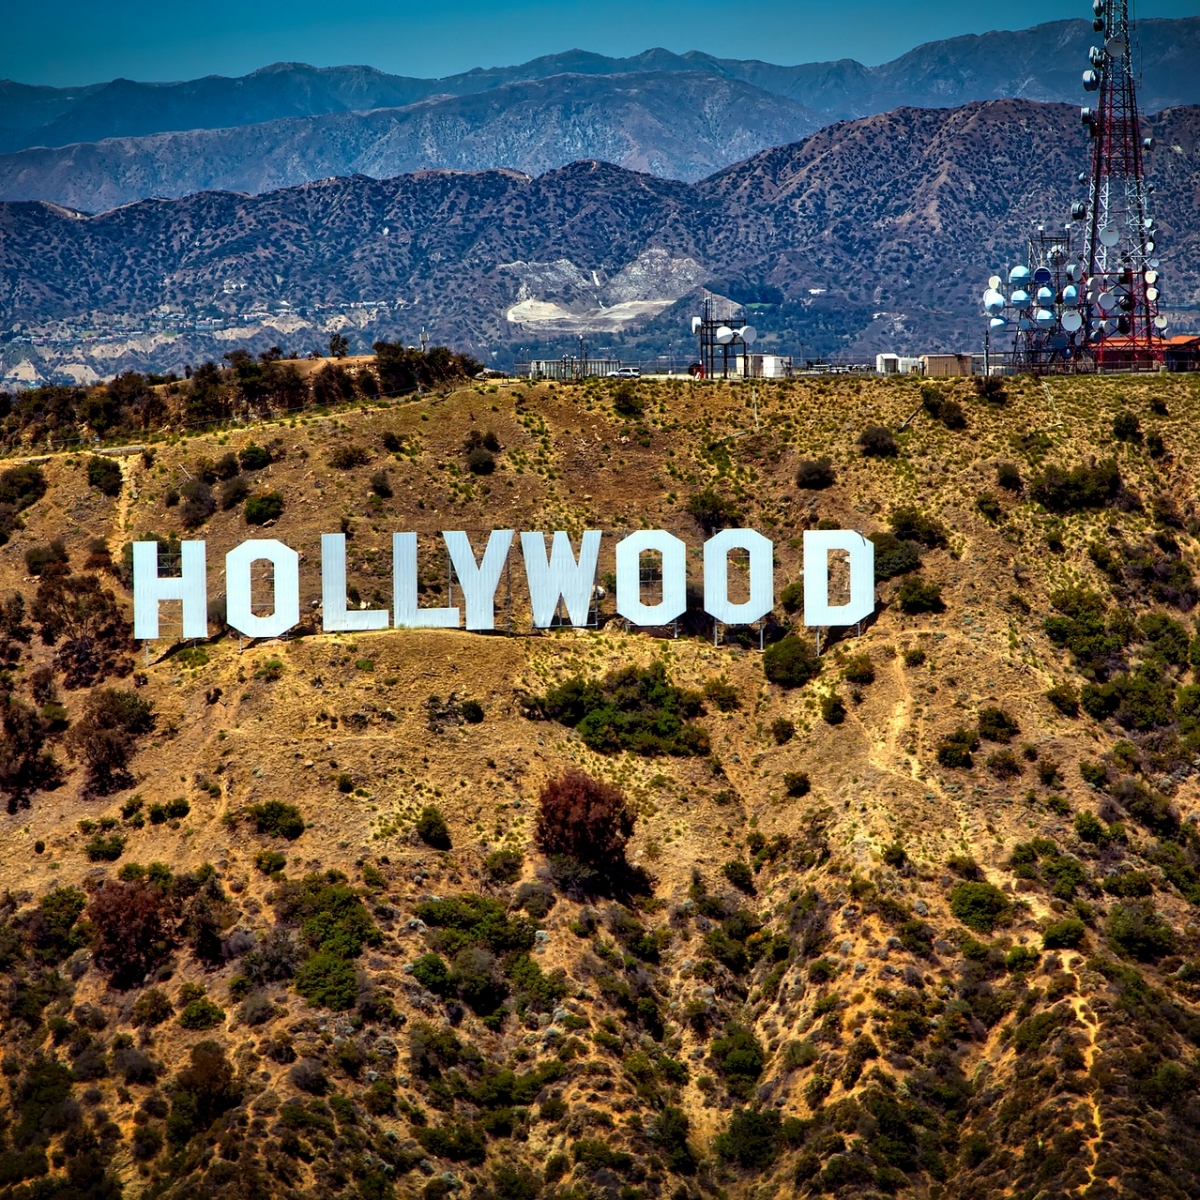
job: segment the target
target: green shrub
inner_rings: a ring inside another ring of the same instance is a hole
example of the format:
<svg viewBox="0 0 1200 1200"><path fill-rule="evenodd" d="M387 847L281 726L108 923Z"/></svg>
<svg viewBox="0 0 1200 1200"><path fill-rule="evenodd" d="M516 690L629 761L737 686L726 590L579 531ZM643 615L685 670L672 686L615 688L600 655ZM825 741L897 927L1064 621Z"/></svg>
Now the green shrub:
<svg viewBox="0 0 1200 1200"><path fill-rule="evenodd" d="M874 544L875 576L877 580L884 580L907 574L918 569L921 562L919 546L913 540L902 540L893 533L885 532L870 534L869 539Z"/></svg>
<svg viewBox="0 0 1200 1200"><path fill-rule="evenodd" d="M903 655L903 659L905 666L913 668L919 667L925 664L927 657L926 653L923 649L917 648L909 648L904 651Z"/></svg>
<svg viewBox="0 0 1200 1200"><path fill-rule="evenodd" d="M939 585L931 582L927 583L915 575L911 575L903 580L896 594L896 599L901 611L907 614L915 614L944 611L945 607Z"/></svg>
<svg viewBox="0 0 1200 1200"><path fill-rule="evenodd" d="M1011 906L1001 890L990 883L965 881L955 885L950 894L950 908L956 919L969 928L977 932L989 933L1008 916Z"/></svg>
<svg viewBox="0 0 1200 1200"><path fill-rule="evenodd" d="M840 725L844 721L846 713L845 705L840 696L835 691L821 697L820 706L821 714L826 723L832 725Z"/></svg>
<svg viewBox="0 0 1200 1200"><path fill-rule="evenodd" d="M370 453L365 447L355 444L347 443L336 446L328 458L328 465L334 469L342 471L349 470L366 464L370 458Z"/></svg>
<svg viewBox="0 0 1200 1200"><path fill-rule="evenodd" d="M1010 492L1019 493L1023 488L1023 482L1018 467L1010 462L1002 462L997 465L997 485Z"/></svg>
<svg viewBox="0 0 1200 1200"><path fill-rule="evenodd" d="M243 470L253 471L262 469L271 464L271 455L267 449L251 441L238 452L238 462Z"/></svg>
<svg viewBox="0 0 1200 1200"><path fill-rule="evenodd" d="M89 861L97 862L102 861L116 861L123 853L127 839L120 834L112 833L107 835L96 833L85 846L85 853Z"/></svg>
<svg viewBox="0 0 1200 1200"><path fill-rule="evenodd" d="M449 850L452 845L449 828L441 811L437 806L429 805L424 807L416 821L415 828L418 835L425 844L440 850Z"/></svg>
<svg viewBox="0 0 1200 1200"><path fill-rule="evenodd" d="M717 1137L714 1146L719 1157L749 1169L762 1170L769 1166L778 1158L781 1149L780 1142L781 1114L774 1108L761 1111L739 1107L733 1111L728 1129Z"/></svg>
<svg viewBox="0 0 1200 1200"><path fill-rule="evenodd" d="M1112 430L1115 440L1123 442L1140 442L1142 438L1142 433L1138 417L1133 413L1126 411L1121 411L1115 417L1112 424Z"/></svg>
<svg viewBox="0 0 1200 1200"><path fill-rule="evenodd" d="M981 738L998 743L1009 743L1020 731L1019 724L1005 711L997 707L986 707L980 711L977 724L978 733Z"/></svg>
<svg viewBox="0 0 1200 1200"><path fill-rule="evenodd" d="M1125 955L1141 961L1155 961L1164 956L1175 952L1178 945L1178 937L1172 927L1159 915L1151 901L1136 900L1114 906L1107 919L1105 931L1110 941Z"/></svg>
<svg viewBox="0 0 1200 1200"><path fill-rule="evenodd" d="M987 770L998 779L1007 780L1021 776L1022 768L1019 761L1009 748L990 754L986 761Z"/></svg>
<svg viewBox="0 0 1200 1200"><path fill-rule="evenodd" d="M907 854L902 844L898 842L894 842L882 848L881 855L883 862L890 867L898 869L904 866L908 860Z"/></svg>
<svg viewBox="0 0 1200 1200"><path fill-rule="evenodd" d="M1038 952L1030 947L1022 946L1015 946L1007 955L1005 959L1005 967L1012 974L1023 974L1035 970L1040 960L1040 956Z"/></svg>
<svg viewBox="0 0 1200 1200"><path fill-rule="evenodd" d="M276 519L282 514L284 507L284 497L279 491L270 491L250 497L246 502L244 509L244 518L247 525L261 526L267 522Z"/></svg>
<svg viewBox="0 0 1200 1200"><path fill-rule="evenodd" d="M940 742L937 751L937 760L941 765L951 768L968 769L973 766L972 751L978 748L979 740L975 730L960 726Z"/></svg>
<svg viewBox="0 0 1200 1200"><path fill-rule="evenodd" d="M1080 706L1078 692L1068 684L1056 684L1046 692L1046 697L1053 707L1065 716L1073 718L1078 716Z"/></svg>
<svg viewBox="0 0 1200 1200"><path fill-rule="evenodd" d="M225 1022L226 1012L205 996L201 995L188 1000L178 1017L179 1024L186 1029L194 1031L211 1029Z"/></svg>
<svg viewBox="0 0 1200 1200"><path fill-rule="evenodd" d="M122 475L119 463L112 457L96 455L89 455L87 463L87 476L89 485L96 488L106 496L113 497L119 495L122 487Z"/></svg>
<svg viewBox="0 0 1200 1200"><path fill-rule="evenodd" d="M497 883L511 884L519 878L523 867L523 856L520 851L508 849L499 849L489 854L484 861L484 868L489 877Z"/></svg>
<svg viewBox="0 0 1200 1200"><path fill-rule="evenodd" d="M300 810L295 806L279 800L271 800L247 807L247 814L255 822L257 833L294 840L304 832L305 824Z"/></svg>
<svg viewBox="0 0 1200 1200"><path fill-rule="evenodd" d="M629 380L625 380L618 384L613 394L613 409L616 414L625 418L638 418L644 413L645 403L639 394L636 384Z"/></svg>
<svg viewBox="0 0 1200 1200"><path fill-rule="evenodd" d="M258 870L267 875L271 875L284 870L287 860L285 855L281 851L267 850L261 850L255 856L255 864Z"/></svg>
<svg viewBox="0 0 1200 1200"><path fill-rule="evenodd" d="M803 606L804 586L802 581L793 581L785 586L780 593L780 604L786 613L793 614L799 613Z"/></svg>
<svg viewBox="0 0 1200 1200"><path fill-rule="evenodd" d="M481 445L472 448L467 455L467 468L473 475L489 475L494 472L496 464L495 455L485 447Z"/></svg>
<svg viewBox="0 0 1200 1200"><path fill-rule="evenodd" d="M1081 943L1086 932L1086 927L1083 921L1077 918L1067 918L1047 926L1042 935L1043 945L1046 950L1065 949L1076 949Z"/></svg>
<svg viewBox="0 0 1200 1200"><path fill-rule="evenodd" d="M842 672L842 677L848 682L860 685L866 685L874 682L876 677L874 667L868 654L861 653L851 657L846 663Z"/></svg>
<svg viewBox="0 0 1200 1200"><path fill-rule="evenodd" d="M241 476L237 476L224 483L220 489L219 498L220 507L224 511L229 511L241 504L251 494L252 488L248 480Z"/></svg>
<svg viewBox="0 0 1200 1200"><path fill-rule="evenodd" d="M884 426L874 425L864 429L858 438L857 442L865 456L874 457L895 457L899 452L899 447L891 430Z"/></svg>
<svg viewBox="0 0 1200 1200"><path fill-rule="evenodd" d="M1121 488L1122 482L1116 462L1110 459L1093 466L1080 464L1068 472L1057 466L1049 466L1034 478L1030 490L1032 497L1051 512L1063 513L1100 508L1113 501Z"/></svg>
<svg viewBox="0 0 1200 1200"><path fill-rule="evenodd" d="M946 546L948 542L948 534L945 525L916 506L902 506L893 511L890 522L894 535L904 541L915 543L931 549Z"/></svg>
<svg viewBox="0 0 1200 1200"><path fill-rule="evenodd" d="M779 717L772 722L771 729L771 735L776 745L783 745L787 743L794 737L796 730L795 724L787 718Z"/></svg>
<svg viewBox="0 0 1200 1200"><path fill-rule="evenodd" d="M46 569L61 564L65 567L69 561L69 556L62 539L55 539L48 543L37 544L27 549L23 555L28 573L33 576L40 576Z"/></svg>
<svg viewBox="0 0 1200 1200"><path fill-rule="evenodd" d="M800 798L808 794L811 789L811 782L808 773L802 772L789 772L784 774L783 781L786 793L792 798Z"/></svg>
<svg viewBox="0 0 1200 1200"><path fill-rule="evenodd" d="M788 635L767 647L762 656L764 674L769 681L785 688L803 687L820 673L821 663L813 645L806 639L802 639L793 634Z"/></svg>
<svg viewBox="0 0 1200 1200"><path fill-rule="evenodd" d="M997 498L990 493L981 493L976 500L976 508L986 520L993 523L997 522L1003 517L1003 510Z"/></svg>
<svg viewBox="0 0 1200 1200"><path fill-rule="evenodd" d="M1080 760L1079 765L1080 774L1086 783L1096 788L1103 787L1108 781L1108 773L1105 764L1091 762L1087 760Z"/></svg>
<svg viewBox="0 0 1200 1200"><path fill-rule="evenodd" d="M723 678L708 680L704 686L703 693L705 700L712 702L719 711L725 713L735 711L740 705L740 696L736 689Z"/></svg>
<svg viewBox="0 0 1200 1200"><path fill-rule="evenodd" d="M478 700L468 699L460 703L459 710L464 721L468 724L479 724L483 722L485 715L484 710Z"/></svg>
<svg viewBox="0 0 1200 1200"><path fill-rule="evenodd" d="M836 473L829 458L824 457L816 460L801 460L798 466L795 478L796 486L806 490L821 490L832 486L836 481Z"/></svg>
<svg viewBox="0 0 1200 1200"><path fill-rule="evenodd" d="M328 950L319 950L307 959L296 973L295 983L296 991L313 1005L342 1012L353 1007L358 996L358 982L355 968L352 962L338 954Z"/></svg>
<svg viewBox="0 0 1200 1200"><path fill-rule="evenodd" d="M724 876L735 888L749 895L755 894L753 873L748 865L742 860L732 860L724 864L721 869Z"/></svg>
<svg viewBox="0 0 1200 1200"><path fill-rule="evenodd" d="M711 535L723 529L739 527L743 514L733 501L717 493L710 485L702 491L691 496L687 502L686 509L695 519L705 533Z"/></svg>
<svg viewBox="0 0 1200 1200"><path fill-rule="evenodd" d="M690 720L703 710L700 693L676 687L667 677L665 666L658 660L648 668L628 667L593 681L577 675L552 688L529 704L532 711L578 730L581 738L589 748L606 754L625 749L644 755L708 755L710 747L708 732Z"/></svg>
<svg viewBox="0 0 1200 1200"><path fill-rule="evenodd" d="M417 959L412 965L411 974L426 989L439 995L451 995L454 991L450 969L441 957L434 953L429 953Z"/></svg>
<svg viewBox="0 0 1200 1200"><path fill-rule="evenodd" d="M712 1041L708 1059L713 1066L725 1079L730 1093L741 1098L749 1098L754 1086L761 1075L765 1064L765 1055L761 1045L750 1029L732 1022L725 1029L721 1036Z"/></svg>
<svg viewBox="0 0 1200 1200"><path fill-rule="evenodd" d="M464 1124L437 1126L413 1126L410 1131L412 1135L430 1155L456 1162L464 1162L474 1166L482 1165L486 1157L486 1143L484 1133L477 1127Z"/></svg>

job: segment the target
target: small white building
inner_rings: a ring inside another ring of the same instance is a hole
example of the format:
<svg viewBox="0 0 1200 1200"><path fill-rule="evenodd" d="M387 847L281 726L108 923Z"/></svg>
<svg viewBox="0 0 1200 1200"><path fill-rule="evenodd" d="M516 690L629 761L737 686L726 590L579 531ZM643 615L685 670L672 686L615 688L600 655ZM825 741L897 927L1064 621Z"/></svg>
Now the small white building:
<svg viewBox="0 0 1200 1200"><path fill-rule="evenodd" d="M734 373L740 378L760 378L777 379L790 377L792 362L791 356L763 354L751 354L746 356L738 356L734 361Z"/></svg>
<svg viewBox="0 0 1200 1200"><path fill-rule="evenodd" d="M924 374L924 363L921 358L900 356L893 353L882 353L876 355L876 373L881 375L908 374Z"/></svg>

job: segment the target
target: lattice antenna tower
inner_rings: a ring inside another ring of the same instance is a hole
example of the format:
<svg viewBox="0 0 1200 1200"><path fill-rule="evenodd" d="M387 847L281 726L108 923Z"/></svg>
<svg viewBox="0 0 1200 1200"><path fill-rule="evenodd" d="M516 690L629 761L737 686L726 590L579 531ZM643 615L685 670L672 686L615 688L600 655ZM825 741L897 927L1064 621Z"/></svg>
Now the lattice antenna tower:
<svg viewBox="0 0 1200 1200"><path fill-rule="evenodd" d="M1082 263L1086 321L1085 338L1098 362L1103 362L1109 347L1123 357L1147 362L1162 359L1162 335L1167 323L1159 311L1159 264L1155 254L1156 228L1150 205L1151 186L1145 181L1144 158L1153 140L1141 137L1129 25L1128 0L1093 0L1093 28L1101 44L1090 49L1091 66L1083 75L1085 90L1097 93L1098 105L1082 109L1082 119L1093 141L1086 210L1071 214L1086 220Z"/></svg>

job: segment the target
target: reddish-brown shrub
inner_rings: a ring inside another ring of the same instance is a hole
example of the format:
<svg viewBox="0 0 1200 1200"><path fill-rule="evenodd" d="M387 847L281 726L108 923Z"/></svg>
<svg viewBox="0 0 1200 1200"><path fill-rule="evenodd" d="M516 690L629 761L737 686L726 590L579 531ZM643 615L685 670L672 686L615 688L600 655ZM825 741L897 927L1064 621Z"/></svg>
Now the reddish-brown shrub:
<svg viewBox="0 0 1200 1200"><path fill-rule="evenodd" d="M175 941L173 903L161 888L142 880L127 882L108 880L95 891L88 907L88 916L93 928L93 946L96 964L110 975L115 987L128 987L140 983L147 974L166 959Z"/></svg>
<svg viewBox="0 0 1200 1200"><path fill-rule="evenodd" d="M536 844L546 855L566 855L595 868L611 867L623 864L625 848L635 824L635 815L629 808L620 789L572 768L558 778L549 780L542 791L535 835Z"/></svg>

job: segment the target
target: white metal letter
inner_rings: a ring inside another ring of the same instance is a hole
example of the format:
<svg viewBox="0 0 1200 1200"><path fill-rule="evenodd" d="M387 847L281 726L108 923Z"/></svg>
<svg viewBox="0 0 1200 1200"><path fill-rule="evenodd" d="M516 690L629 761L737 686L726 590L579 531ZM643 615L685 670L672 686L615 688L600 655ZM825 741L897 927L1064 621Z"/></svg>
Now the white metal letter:
<svg viewBox="0 0 1200 1200"><path fill-rule="evenodd" d="M415 532L393 533L393 622L396 627L415 628L459 628L459 611L458 607L419 608L418 600L417 536Z"/></svg>
<svg viewBox="0 0 1200 1200"><path fill-rule="evenodd" d="M460 531L444 531L443 536L454 570L463 590L466 609L466 629L471 630L494 630L494 596L513 536L513 530L493 530L481 563L477 564L467 533Z"/></svg>
<svg viewBox="0 0 1200 1200"><path fill-rule="evenodd" d="M808 530L803 537L804 573L804 625L809 626L846 626L865 619L875 610L875 588L874 545L860 534L849 530ZM849 554L850 603L834 606L829 604L829 570L828 555L831 550L845 551Z"/></svg>
<svg viewBox="0 0 1200 1200"><path fill-rule="evenodd" d="M182 600L182 636L186 638L208 638L206 556L204 541L182 541L181 546L181 575L177 577L163 577L158 574L158 542L149 541L133 543L134 627L134 638L139 639L156 639L159 635L159 602L165 600Z"/></svg>
<svg viewBox="0 0 1200 1200"><path fill-rule="evenodd" d="M724 624L748 624L758 620L774 608L773 543L764 536L751 529L726 529L704 543L704 606L706 612ZM734 604L728 598L728 555L732 549L743 549L749 552L749 574L750 596L746 602Z"/></svg>
<svg viewBox="0 0 1200 1200"><path fill-rule="evenodd" d="M580 559L576 562L568 533L557 530L553 536L551 554L547 562L545 533L521 532L521 541L534 626L543 628L551 626L560 596L565 602L572 624L576 626L587 625L602 535L599 531L584 531L582 539Z"/></svg>
<svg viewBox="0 0 1200 1200"><path fill-rule="evenodd" d="M664 625L674 620L686 610L686 546L681 540L663 530L642 530L623 539L616 546L617 612L637 626ZM659 552L662 558L662 599L657 605L644 605L641 600L640 571L640 556L645 551Z"/></svg>
<svg viewBox="0 0 1200 1200"><path fill-rule="evenodd" d="M323 534L321 539L322 547L322 626L326 632L363 631L387 628L389 615L387 610L362 610L346 611L346 563L344 534Z"/></svg>
<svg viewBox="0 0 1200 1200"><path fill-rule="evenodd" d="M275 637L285 633L299 622L299 554L276 539L245 540L226 555L227 622L234 628L250 637ZM251 567L257 561L269 561L273 568L273 612L268 616L254 615L252 605Z"/></svg>

